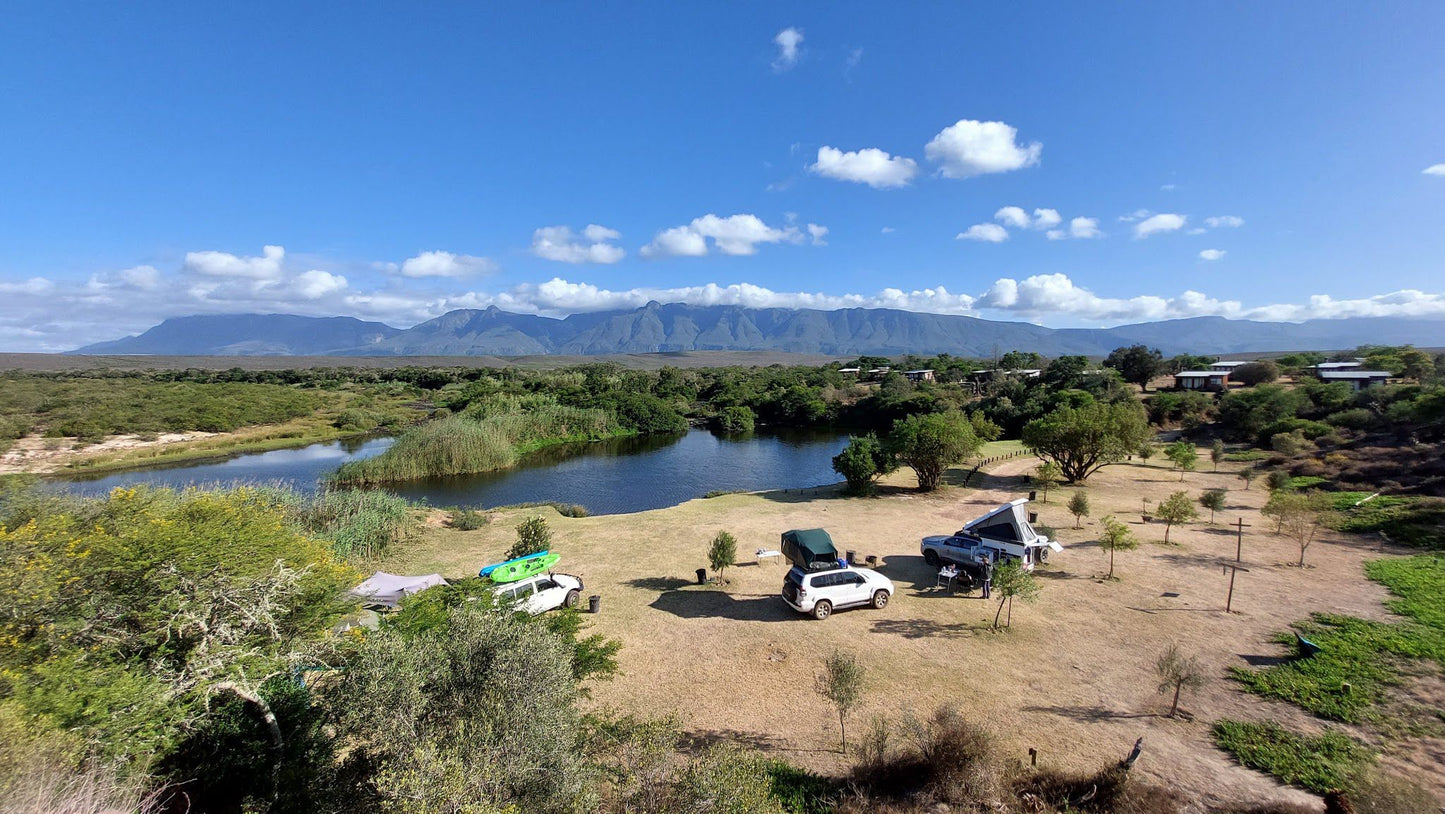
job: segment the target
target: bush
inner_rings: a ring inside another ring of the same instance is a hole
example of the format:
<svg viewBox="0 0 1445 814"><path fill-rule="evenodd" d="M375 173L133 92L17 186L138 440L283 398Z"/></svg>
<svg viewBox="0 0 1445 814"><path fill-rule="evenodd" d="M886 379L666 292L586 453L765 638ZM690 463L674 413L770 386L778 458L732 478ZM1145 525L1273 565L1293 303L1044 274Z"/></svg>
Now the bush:
<svg viewBox="0 0 1445 814"><path fill-rule="evenodd" d="M1363 430L1371 426L1375 421L1375 415L1366 408L1354 408L1329 414L1323 421L1333 426L1346 429Z"/></svg>
<svg viewBox="0 0 1445 814"><path fill-rule="evenodd" d="M733 405L725 408L713 418L713 427L716 431L728 434L743 434L753 432L755 428L755 416L750 408L740 405Z"/></svg>
<svg viewBox="0 0 1445 814"><path fill-rule="evenodd" d="M1299 433L1302 438L1313 441L1329 435L1334 432L1334 428L1326 423L1298 418L1285 418L1271 423L1261 430L1256 439L1257 445L1261 447L1272 447L1271 441L1275 435L1286 433Z"/></svg>
<svg viewBox="0 0 1445 814"><path fill-rule="evenodd" d="M509 560L531 555L550 550L551 544L551 532L545 520L539 516L534 516L526 519L516 526L517 540L506 554L504 559Z"/></svg>
<svg viewBox="0 0 1445 814"><path fill-rule="evenodd" d="M451 512L448 523L452 528L463 531L477 530L489 524L491 518L486 513L472 509L461 509Z"/></svg>
<svg viewBox="0 0 1445 814"><path fill-rule="evenodd" d="M1249 387L1261 384L1273 382L1279 378L1280 372L1278 365L1274 362L1269 360L1262 360L1238 366L1230 375L1231 379Z"/></svg>

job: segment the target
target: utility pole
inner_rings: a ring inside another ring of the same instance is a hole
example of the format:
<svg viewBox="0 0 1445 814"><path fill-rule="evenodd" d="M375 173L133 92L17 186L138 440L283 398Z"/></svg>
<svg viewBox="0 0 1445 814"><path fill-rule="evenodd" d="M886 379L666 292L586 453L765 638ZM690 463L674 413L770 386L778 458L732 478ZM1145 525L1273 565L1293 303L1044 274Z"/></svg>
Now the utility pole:
<svg viewBox="0 0 1445 814"><path fill-rule="evenodd" d="M1233 564L1224 564L1224 570L1229 572L1230 578L1226 606L1226 614L1232 611L1232 598L1237 572L1241 570L1249 571L1241 565L1242 559L1242 533L1245 526L1241 517L1237 519L1237 544L1236 559Z"/></svg>

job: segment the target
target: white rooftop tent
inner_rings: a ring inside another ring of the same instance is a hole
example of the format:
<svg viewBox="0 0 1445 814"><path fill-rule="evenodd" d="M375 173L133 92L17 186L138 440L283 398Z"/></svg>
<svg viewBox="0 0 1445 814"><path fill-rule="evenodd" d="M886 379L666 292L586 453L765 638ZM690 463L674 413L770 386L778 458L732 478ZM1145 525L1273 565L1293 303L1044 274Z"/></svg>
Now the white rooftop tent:
<svg viewBox="0 0 1445 814"><path fill-rule="evenodd" d="M1025 556L1026 550L1033 548L1047 548L1057 552L1063 550L1060 545L1037 533L1028 521L1024 506L1029 502L1027 498L1021 498L1002 505L986 514L971 521L961 530L962 534L977 537L987 542L1002 544L1005 550L1016 556ZM1031 562L1032 558L1024 557Z"/></svg>
<svg viewBox="0 0 1445 814"><path fill-rule="evenodd" d="M397 575L384 572L378 572L350 591L351 595L363 600L368 604L396 607L402 599L431 587L448 584L439 574L416 576Z"/></svg>

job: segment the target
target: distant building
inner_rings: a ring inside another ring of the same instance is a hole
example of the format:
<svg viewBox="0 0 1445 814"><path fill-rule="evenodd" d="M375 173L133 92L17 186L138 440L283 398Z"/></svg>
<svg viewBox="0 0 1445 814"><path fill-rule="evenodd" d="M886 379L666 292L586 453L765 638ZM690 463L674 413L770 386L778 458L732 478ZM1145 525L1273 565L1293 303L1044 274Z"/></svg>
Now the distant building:
<svg viewBox="0 0 1445 814"><path fill-rule="evenodd" d="M1176 389L1202 391L1221 391L1227 388L1229 375L1228 371L1202 370L1200 371L1182 371L1174 376Z"/></svg>
<svg viewBox="0 0 1445 814"><path fill-rule="evenodd" d="M930 369L905 371L904 376L909 380L915 382L921 382L925 381L930 382L936 381L935 372Z"/></svg>
<svg viewBox="0 0 1445 814"><path fill-rule="evenodd" d="M1362 362L1358 361L1347 361L1343 362L1325 362L1310 366L1307 369L1319 376L1326 372L1335 371L1341 371L1357 369L1362 367Z"/></svg>
<svg viewBox="0 0 1445 814"><path fill-rule="evenodd" d="M860 368L854 367L850 367L848 368L839 368L838 373L845 375L852 375L857 376L860 372Z"/></svg>
<svg viewBox="0 0 1445 814"><path fill-rule="evenodd" d="M1244 361L1220 361L1212 363L1209 367L1210 371L1217 372L1233 373L1238 367L1249 363Z"/></svg>
<svg viewBox="0 0 1445 814"><path fill-rule="evenodd" d="M1388 371L1366 370L1351 368L1344 369L1331 369L1321 370L1317 372L1318 377L1325 382L1343 381L1351 385L1352 390L1357 391L1386 384L1391 376Z"/></svg>

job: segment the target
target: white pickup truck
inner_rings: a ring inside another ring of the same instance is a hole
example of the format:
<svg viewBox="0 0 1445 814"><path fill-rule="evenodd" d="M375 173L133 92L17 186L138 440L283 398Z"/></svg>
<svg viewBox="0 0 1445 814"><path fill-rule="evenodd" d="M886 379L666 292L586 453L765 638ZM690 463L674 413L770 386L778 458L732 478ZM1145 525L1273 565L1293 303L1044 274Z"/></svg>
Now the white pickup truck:
<svg viewBox="0 0 1445 814"><path fill-rule="evenodd" d="M501 604L508 605L533 616L562 607L576 607L583 587L582 580L569 574L541 574L518 581L497 586L493 591Z"/></svg>

